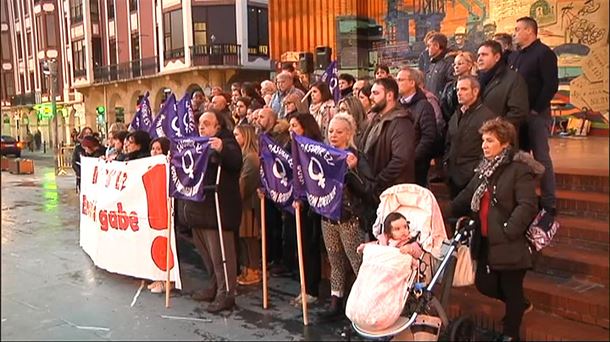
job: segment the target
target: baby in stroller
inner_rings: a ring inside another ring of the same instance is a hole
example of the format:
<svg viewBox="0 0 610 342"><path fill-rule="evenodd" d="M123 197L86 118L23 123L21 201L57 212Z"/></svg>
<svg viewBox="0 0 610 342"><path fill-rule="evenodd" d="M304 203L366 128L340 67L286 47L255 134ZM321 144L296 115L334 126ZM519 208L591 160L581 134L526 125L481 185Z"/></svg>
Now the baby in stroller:
<svg viewBox="0 0 610 342"><path fill-rule="evenodd" d="M412 269L416 269L418 265L418 260L424 253L420 245L417 240L419 237L419 232L413 236L411 235L410 226L409 228L410 222L405 217L405 216L398 212L392 212L384 219L383 230L383 238L379 240L361 244L356 251L361 254L367 244L379 244L399 248L400 252L404 254L408 254L413 257L411 265Z"/></svg>

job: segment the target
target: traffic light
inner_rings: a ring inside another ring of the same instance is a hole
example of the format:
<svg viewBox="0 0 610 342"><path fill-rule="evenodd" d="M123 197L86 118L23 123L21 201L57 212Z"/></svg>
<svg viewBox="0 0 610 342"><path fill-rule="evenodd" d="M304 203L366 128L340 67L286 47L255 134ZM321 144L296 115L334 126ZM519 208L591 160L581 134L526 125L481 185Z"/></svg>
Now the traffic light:
<svg viewBox="0 0 610 342"><path fill-rule="evenodd" d="M96 106L96 111L98 116L104 116L105 114L105 107L103 106L98 106L97 108Z"/></svg>

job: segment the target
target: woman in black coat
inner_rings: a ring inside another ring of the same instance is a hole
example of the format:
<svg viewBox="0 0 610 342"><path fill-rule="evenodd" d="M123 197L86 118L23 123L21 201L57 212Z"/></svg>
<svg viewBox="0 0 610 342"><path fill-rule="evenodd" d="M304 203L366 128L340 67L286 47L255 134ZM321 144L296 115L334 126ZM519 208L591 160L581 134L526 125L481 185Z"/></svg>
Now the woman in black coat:
<svg viewBox="0 0 610 342"><path fill-rule="evenodd" d="M536 177L544 173L544 167L529 155L521 151L515 152L511 145L516 135L514 126L500 117L485 122L480 130L483 140L483 159L475 170L475 175L468 185L452 202L452 211L455 216L460 216L473 211L480 223L474 233L471 249L472 256L477 260L476 288L485 295L505 302L505 316L503 320L503 340L519 340L519 334L522 318L525 311L531 310L531 305L524 297L523 282L527 270L532 268L532 250L525 235L528 227L537 213Z"/></svg>

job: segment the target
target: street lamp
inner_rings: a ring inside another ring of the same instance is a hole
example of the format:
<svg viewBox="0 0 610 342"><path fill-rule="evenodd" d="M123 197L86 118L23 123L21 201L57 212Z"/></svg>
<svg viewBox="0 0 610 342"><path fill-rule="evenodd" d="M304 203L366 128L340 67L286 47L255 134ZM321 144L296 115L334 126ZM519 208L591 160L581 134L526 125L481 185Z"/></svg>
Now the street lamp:
<svg viewBox="0 0 610 342"><path fill-rule="evenodd" d="M53 126L54 134L54 140L53 144L55 154L57 154L59 146L58 133L58 124L56 100L56 92L57 70L57 61L54 59L42 60L42 68L43 74L49 76L50 82L50 89L51 105L52 115L54 127ZM51 129L49 124L49 136Z"/></svg>

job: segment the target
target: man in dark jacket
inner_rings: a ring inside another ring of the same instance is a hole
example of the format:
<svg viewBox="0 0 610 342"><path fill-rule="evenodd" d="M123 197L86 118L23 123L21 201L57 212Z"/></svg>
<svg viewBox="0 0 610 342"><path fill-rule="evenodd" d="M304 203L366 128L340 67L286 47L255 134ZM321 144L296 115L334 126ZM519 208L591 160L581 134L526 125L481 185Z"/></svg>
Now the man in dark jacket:
<svg viewBox="0 0 610 342"><path fill-rule="evenodd" d="M208 288L194 293L192 297L196 300L212 302L206 310L213 313L233 308L235 301L235 292L237 267L235 245L235 236L238 231L241 220L242 205L240 195L239 181L242 164L242 156L240 148L231 132L227 128L221 114L215 111L208 110L199 117L199 135L210 137L210 144L213 151L208 163L204 178L204 186L215 186L217 173L221 167L220 183L217 188L222 229L222 237L229 290L226 289L225 277L217 218L214 192L207 193L203 202L185 201L183 210L179 212L179 220L189 226L193 232L193 241L202 257L205 266L211 277Z"/></svg>
<svg viewBox="0 0 610 342"><path fill-rule="evenodd" d="M433 107L428 101L423 91L418 87L414 76L415 70L409 67L403 67L399 72L396 79L399 88L400 102L406 110L408 110L413 118L416 137L415 162L415 173L416 183L421 186L427 187L428 183L427 178L431 160L434 154L434 150L437 139L436 119Z"/></svg>
<svg viewBox="0 0 610 342"><path fill-rule="evenodd" d="M338 80L338 84L340 91L340 95L341 99L342 99L348 96L351 96L353 92L353 86L356 81L354 77L351 74L345 73L339 75Z"/></svg>
<svg viewBox="0 0 610 342"><path fill-rule="evenodd" d="M229 108L227 98L223 95L217 95L212 98L211 104L211 108L220 113L222 118L225 122L225 126L231 131L232 131L235 125L233 120L231 111Z"/></svg>
<svg viewBox="0 0 610 342"><path fill-rule="evenodd" d="M516 72L510 69L502 63L502 46L497 42L489 40L485 42L479 47L477 63L479 70L479 81L482 90L481 94L481 98L483 102L491 111L507 120L511 123L518 129L526 117L529 110L528 103L527 86L523 78Z"/></svg>
<svg viewBox="0 0 610 342"><path fill-rule="evenodd" d="M413 120L409 113L403 109L397 101L398 93L398 84L391 78L381 78L376 80L372 88L370 99L373 104L371 111L375 113L365 132L360 150L364 152L371 166L375 179L373 186L374 195L378 197L384 190L394 185L404 183L415 183L415 148L416 144Z"/></svg>
<svg viewBox="0 0 610 342"><path fill-rule="evenodd" d="M535 20L529 17L524 17L517 20L514 37L515 42L519 50L509 55L509 67L523 76L528 87L528 94L530 109L525 123L520 130L520 148L526 151L532 151L535 159L546 168L541 180L541 206L553 215L556 213L555 176L552 162L549 151L548 137L551 120L550 103L558 89L558 78L557 57L551 49L537 38L537 24Z"/></svg>
<svg viewBox="0 0 610 342"><path fill-rule="evenodd" d="M451 118L449 122L446 143L446 151L444 164L447 169L448 183L451 199L455 198L466 186L474 175L474 170L482 156L481 143L482 140L481 135L478 131L484 122L497 116L484 105L479 98L480 90L480 86L476 78L472 76L466 76L459 79L457 85L458 101L461 106Z"/></svg>
<svg viewBox="0 0 610 342"><path fill-rule="evenodd" d="M426 73L426 88L433 93L439 99L442 91L447 83L453 79L453 56L447 56L448 49L447 48L447 37L441 33L434 33L426 42L428 51L430 58L430 64L427 72Z"/></svg>

